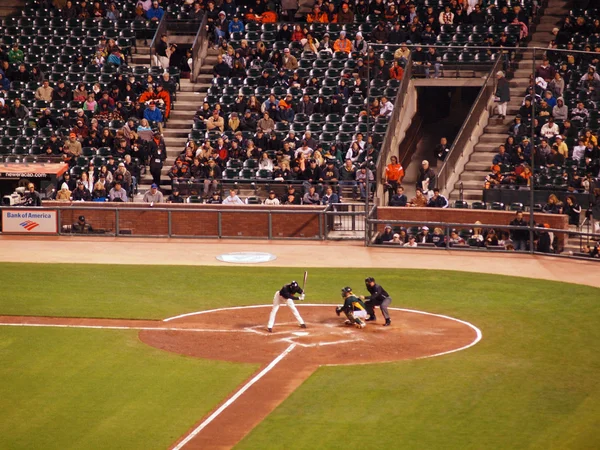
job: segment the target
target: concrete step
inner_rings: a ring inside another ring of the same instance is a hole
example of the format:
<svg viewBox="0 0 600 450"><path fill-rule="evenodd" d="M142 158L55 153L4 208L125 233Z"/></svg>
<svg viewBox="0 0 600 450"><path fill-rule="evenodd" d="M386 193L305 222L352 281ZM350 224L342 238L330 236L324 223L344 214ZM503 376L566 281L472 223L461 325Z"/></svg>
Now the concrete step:
<svg viewBox="0 0 600 450"><path fill-rule="evenodd" d="M468 164L477 163L486 164L488 167L491 166L492 161L497 152L497 147L494 151L488 152L483 152L476 151L471 154Z"/></svg>
<svg viewBox="0 0 600 450"><path fill-rule="evenodd" d="M484 182L485 174L483 177L477 180L468 180L462 181L462 182L462 186L464 190L471 190L475 191L479 189L480 191L483 187ZM460 189L460 184L461 182L457 182L454 186L456 190Z"/></svg>
<svg viewBox="0 0 600 450"><path fill-rule="evenodd" d="M191 123L190 119L179 119L171 118L168 122L168 126L164 130L165 134L165 136L167 131L184 129L188 133L191 127ZM192 116L193 118L193 113Z"/></svg>
<svg viewBox="0 0 600 450"><path fill-rule="evenodd" d="M460 180L464 183L468 181L469 182L474 181L479 182L483 182L483 181L489 172L489 170L481 170L477 171L471 171L465 172L461 175Z"/></svg>
<svg viewBox="0 0 600 450"><path fill-rule="evenodd" d="M500 124L491 124L485 127L484 132L487 133L493 133L502 134L506 135L507 129L506 125Z"/></svg>
<svg viewBox="0 0 600 450"><path fill-rule="evenodd" d="M461 174L461 178L467 174L472 172L473 171L482 171L488 173L485 171L489 171L491 164L492 159L488 159L488 162L471 162L471 161L465 165L465 170L466 171Z"/></svg>
<svg viewBox="0 0 600 450"><path fill-rule="evenodd" d="M481 137L480 136L479 143L487 143L491 142L494 143L499 142L503 142L506 138L506 133L489 133L485 132Z"/></svg>
<svg viewBox="0 0 600 450"><path fill-rule="evenodd" d="M192 122L190 122L193 118L195 111L187 110L173 110L171 113L170 119L168 123L169 128L173 119L182 120L187 120L190 127Z"/></svg>
<svg viewBox="0 0 600 450"><path fill-rule="evenodd" d="M474 150L472 157L476 154L481 153L495 153L497 150L497 148L500 143L479 143L475 145Z"/></svg>

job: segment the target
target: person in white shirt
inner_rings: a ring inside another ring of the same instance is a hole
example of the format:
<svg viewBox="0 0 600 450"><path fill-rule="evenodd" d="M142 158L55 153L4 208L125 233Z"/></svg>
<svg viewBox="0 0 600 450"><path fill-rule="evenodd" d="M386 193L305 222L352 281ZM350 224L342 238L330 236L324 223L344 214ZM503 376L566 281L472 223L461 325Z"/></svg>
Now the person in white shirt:
<svg viewBox="0 0 600 450"><path fill-rule="evenodd" d="M548 138L552 138L560 133L560 130L558 126L554 121L554 117L550 116L547 123L542 126L541 129L540 134L544 137Z"/></svg>
<svg viewBox="0 0 600 450"><path fill-rule="evenodd" d="M280 201L279 200L276 196L276 194L274 191L270 191L268 196L269 197L265 199L264 204L265 205L280 205Z"/></svg>
<svg viewBox="0 0 600 450"><path fill-rule="evenodd" d="M573 149L572 159L577 161L581 161L585 154L586 146L583 139L579 139L578 141L578 145L576 145Z"/></svg>
<svg viewBox="0 0 600 450"><path fill-rule="evenodd" d="M410 236L409 239L409 241L402 246L404 247L417 247L418 245L414 236Z"/></svg>
<svg viewBox="0 0 600 450"><path fill-rule="evenodd" d="M380 103L380 117L390 117L393 111L393 105L386 97L382 97Z"/></svg>
<svg viewBox="0 0 600 450"><path fill-rule="evenodd" d="M307 145L305 141L302 146L296 150L295 155L296 159L301 153L307 160L313 154L314 150Z"/></svg>
<svg viewBox="0 0 600 450"><path fill-rule="evenodd" d="M244 204L244 203L237 194L235 189L231 189L230 192L229 196L228 196L223 200L222 204Z"/></svg>

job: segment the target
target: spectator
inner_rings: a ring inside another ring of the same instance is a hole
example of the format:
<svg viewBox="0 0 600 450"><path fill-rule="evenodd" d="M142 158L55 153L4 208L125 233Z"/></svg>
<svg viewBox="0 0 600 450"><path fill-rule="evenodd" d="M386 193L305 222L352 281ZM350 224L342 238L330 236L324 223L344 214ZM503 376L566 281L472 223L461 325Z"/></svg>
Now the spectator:
<svg viewBox="0 0 600 450"><path fill-rule="evenodd" d="M44 80L41 84L43 85L36 89L35 94L35 98L36 100L40 100L48 102L52 102L52 98L53 88L49 86L49 82L48 80Z"/></svg>
<svg viewBox="0 0 600 450"><path fill-rule="evenodd" d="M543 212L553 214L562 214L563 212L563 204L562 202L558 200L557 196L554 194L550 194L548 198L548 200L546 204L543 208Z"/></svg>
<svg viewBox="0 0 600 450"><path fill-rule="evenodd" d="M507 165L511 164L511 156L507 153L504 145L500 145L498 149L498 153L494 156L492 163L494 165Z"/></svg>
<svg viewBox="0 0 600 450"><path fill-rule="evenodd" d="M573 195L569 195L566 199L563 212L569 216L569 224L579 227L580 223L581 206L577 203L576 199Z"/></svg>
<svg viewBox="0 0 600 450"><path fill-rule="evenodd" d="M445 160L450 150L450 145L449 147L447 139L446 137L442 137L441 139L440 137L440 144L437 145L434 151L438 160L443 161Z"/></svg>
<svg viewBox="0 0 600 450"><path fill-rule="evenodd" d="M418 172L416 187L422 189L423 194L426 194L435 187L435 175L434 171L430 168L428 160L423 160L422 165Z"/></svg>
<svg viewBox="0 0 600 450"><path fill-rule="evenodd" d="M149 122L156 122L158 125L159 131L162 132L163 122L163 116L161 111L156 107L156 103L153 101L151 101L148 108L145 109L144 114L144 118Z"/></svg>
<svg viewBox="0 0 600 450"><path fill-rule="evenodd" d="M14 64L23 62L24 60L24 55L23 51L19 48L19 43L15 42L12 47L12 48L8 53L8 60L10 64Z"/></svg>
<svg viewBox="0 0 600 450"><path fill-rule="evenodd" d="M558 97L556 101L556 105L553 107L552 111L552 115L555 120L561 120L563 121L568 119L568 107L564 104L564 100L562 97Z"/></svg>
<svg viewBox="0 0 600 450"><path fill-rule="evenodd" d="M438 22L442 25L452 25L454 22L454 14L451 10L449 5L446 5L443 12L440 12L438 19Z"/></svg>
<svg viewBox="0 0 600 450"><path fill-rule="evenodd" d="M280 202L276 195L275 191L270 191L267 198L264 200L263 204L266 205L272 206L276 206L280 205Z"/></svg>
<svg viewBox="0 0 600 450"><path fill-rule="evenodd" d="M555 123L554 119L552 116L548 117L548 121L542 126L540 131L540 135L548 139L552 139L553 138L560 133L560 131L559 126Z"/></svg>
<svg viewBox="0 0 600 450"><path fill-rule="evenodd" d="M341 6L341 10L338 12L337 19L337 23L344 24L350 24L354 23L354 15L353 11L349 8L349 6L347 2L343 2Z"/></svg>
<svg viewBox="0 0 600 450"><path fill-rule="evenodd" d="M504 119L506 118L507 106L510 99L510 87L508 82L503 71L498 71L496 75L498 80L495 95L495 99L498 103L497 109L499 118Z"/></svg>
<svg viewBox="0 0 600 450"><path fill-rule="evenodd" d="M385 225L383 233L379 234L379 235L376 239L376 244L384 244L389 243L393 240L393 236L394 234L390 225Z"/></svg>
<svg viewBox="0 0 600 450"><path fill-rule="evenodd" d="M146 18L151 21L160 22L161 19L164 14L164 10L163 9L159 4L158 0L153 0L152 5L146 12Z"/></svg>
<svg viewBox="0 0 600 450"><path fill-rule="evenodd" d="M303 204L308 205L316 205L320 204L320 198L318 193L316 193L316 189L314 185L311 185L308 189L308 190L304 195L302 199Z"/></svg>
<svg viewBox="0 0 600 450"><path fill-rule="evenodd" d="M224 63L223 56L218 54L217 58L217 62L213 68L213 75L218 78L225 78L229 76L231 69L229 65L225 62Z"/></svg>
<svg viewBox="0 0 600 450"><path fill-rule="evenodd" d="M374 187L374 176L372 172L365 164L361 165L359 170L356 174L356 181L360 192L361 200L365 200L370 193ZM369 190L366 188L369 182Z"/></svg>
<svg viewBox="0 0 600 450"><path fill-rule="evenodd" d="M300 113L308 115L312 115L314 111L314 104L310 99L310 97L306 94L304 94L302 99L297 108L297 113Z"/></svg>
<svg viewBox="0 0 600 450"><path fill-rule="evenodd" d="M381 99L380 104L380 109L379 116L382 117L390 118L392 114L393 110L393 104L390 102L388 100L384 95Z"/></svg>
<svg viewBox="0 0 600 450"><path fill-rule="evenodd" d="M517 211L515 217L515 218L508 224L512 226L523 227L523 229L511 229L510 232L511 240L512 240L515 251L527 251L527 242L529 239L529 230L525 227L528 227L528 224L526 220L524 220L522 211Z"/></svg>
<svg viewBox="0 0 600 450"><path fill-rule="evenodd" d="M328 18L326 13L322 11L319 5L315 4L313 7L312 11L307 14L306 17L306 22L309 23L328 23Z"/></svg>
<svg viewBox="0 0 600 450"><path fill-rule="evenodd" d="M402 186L398 186L396 190L396 193L390 198L389 202L389 206L398 207L403 207L407 206L407 202L408 202L406 195L404 193L404 189Z"/></svg>
<svg viewBox="0 0 600 450"><path fill-rule="evenodd" d="M29 110L26 106L22 104L20 99L16 98L14 101L13 106L10 110L10 116L16 118L20 119L24 119L28 117L29 115Z"/></svg>
<svg viewBox="0 0 600 450"><path fill-rule="evenodd" d="M412 198L408 204L408 206L413 207L423 207L427 206L427 199L423 192L421 188L417 188L416 190L415 197Z"/></svg>
<svg viewBox="0 0 600 450"><path fill-rule="evenodd" d="M290 50L289 48L285 48L284 50L284 54L282 60L282 67L288 70L292 71L297 69L298 67L298 61L295 56L294 56L290 54Z"/></svg>
<svg viewBox="0 0 600 450"><path fill-rule="evenodd" d="M398 60L395 60L392 65L392 66L389 70L389 75L390 79L398 80L402 80L404 72L404 70L399 64Z"/></svg>
<svg viewBox="0 0 600 450"><path fill-rule="evenodd" d="M244 204L244 203L237 194L236 190L231 188L229 192L229 196L224 199L222 203L223 204L228 204L232 205L239 204Z"/></svg>
<svg viewBox="0 0 600 450"><path fill-rule="evenodd" d="M110 190L109 194L109 198L111 202L127 202L128 200L126 191L122 187L121 182L117 179L114 183L114 187Z"/></svg>
<svg viewBox="0 0 600 450"><path fill-rule="evenodd" d="M396 191L397 187L401 184L404 177L404 170L402 166L398 161L398 158L395 156L391 156L390 162L386 167L384 175L384 185L387 187L390 198Z"/></svg>
<svg viewBox="0 0 600 450"><path fill-rule="evenodd" d="M324 205L334 205L341 202L338 194L334 193L331 184L326 187L325 193L321 199L321 203Z"/></svg>
<svg viewBox="0 0 600 450"><path fill-rule="evenodd" d="M240 33L244 33L245 28L243 23L239 20L239 18L237 15L233 16L233 20L229 22L228 29L229 34L236 33L236 32Z"/></svg>
<svg viewBox="0 0 600 450"><path fill-rule="evenodd" d="M63 182L61 186L61 188L56 194L55 200L59 201L70 201L71 199L71 191L70 191L67 183Z"/></svg>
<svg viewBox="0 0 600 450"><path fill-rule="evenodd" d="M429 200L427 204L428 207L445 208L449 207L448 206L448 201L444 196L440 194L440 192L438 188L434 188L433 191L433 195Z"/></svg>
<svg viewBox="0 0 600 450"><path fill-rule="evenodd" d="M593 199L591 203L591 207L593 226L593 233L600 234L600 188L594 188L593 191L590 190L593 195Z"/></svg>
<svg viewBox="0 0 600 450"><path fill-rule="evenodd" d="M263 117L263 118L258 121L257 124L257 128L262 130L263 132L268 133L269 133L274 130L275 126L275 125L274 121L270 118L270 116L268 112L264 112Z"/></svg>
<svg viewBox="0 0 600 450"><path fill-rule="evenodd" d="M77 187L72 193L72 197L73 201L91 201L92 199L92 195L91 193L82 180L77 181Z"/></svg>
<svg viewBox="0 0 600 450"><path fill-rule="evenodd" d="M164 203L164 197L162 193L158 188L158 185L153 183L151 186L150 190L146 191L143 197L142 201L146 203L150 203L151 205L155 203Z"/></svg>
<svg viewBox="0 0 600 450"><path fill-rule="evenodd" d="M346 33L345 31L341 31L339 35L339 37L335 42L333 46L334 51L338 51L343 52L349 54L352 52L352 45L351 41L346 38Z"/></svg>
<svg viewBox="0 0 600 450"><path fill-rule="evenodd" d="M547 83L553 80L555 76L556 70L549 62L548 58L544 57L542 61L541 65L536 68L535 75L536 78L541 77Z"/></svg>
<svg viewBox="0 0 600 450"><path fill-rule="evenodd" d="M416 247L418 246L415 236L410 235L408 239L408 242L403 245L403 247Z"/></svg>

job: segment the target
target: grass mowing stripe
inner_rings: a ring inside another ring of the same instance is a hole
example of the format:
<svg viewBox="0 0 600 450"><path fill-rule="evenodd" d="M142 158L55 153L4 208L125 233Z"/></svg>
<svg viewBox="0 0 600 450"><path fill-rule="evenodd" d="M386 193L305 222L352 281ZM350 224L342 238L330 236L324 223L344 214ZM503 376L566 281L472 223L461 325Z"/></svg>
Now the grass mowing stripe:
<svg viewBox="0 0 600 450"><path fill-rule="evenodd" d="M33 448L56 449L123 448L132 449L166 448L171 444L256 370L256 365L227 363L190 358L161 351L145 345L139 341L135 331L21 328L0 328L0 359L5 363L0 366L0 397L2 401L0 412L0 448L29 449Z"/></svg>

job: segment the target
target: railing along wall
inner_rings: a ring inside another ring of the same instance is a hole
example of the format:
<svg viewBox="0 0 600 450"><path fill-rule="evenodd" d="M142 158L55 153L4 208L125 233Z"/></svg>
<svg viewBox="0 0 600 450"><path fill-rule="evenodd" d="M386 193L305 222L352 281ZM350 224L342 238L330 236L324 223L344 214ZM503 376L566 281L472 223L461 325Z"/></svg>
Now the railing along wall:
<svg viewBox="0 0 600 450"><path fill-rule="evenodd" d="M376 195L378 199L382 199L384 190L382 183L388 159L395 150L392 146L393 139L396 133L396 130L401 121L401 115L404 108L404 104L406 99L412 76L412 52L404 68L404 74L394 102L394 109L390 118L383 143L382 142L380 154L378 158L375 179L377 183L377 190Z"/></svg>
<svg viewBox="0 0 600 450"><path fill-rule="evenodd" d="M494 65L488 73L481 89L454 141L446 158L438 174L437 186L446 196L452 187L447 185L455 172L457 162L463 157L463 153L468 144L473 138L473 132L479 124L482 117L482 113L487 110L490 99L493 94L495 86L495 75L501 66L502 58L498 57Z"/></svg>
<svg viewBox="0 0 600 450"><path fill-rule="evenodd" d="M206 57L208 48L207 17L205 14L198 30L192 46L192 63L191 82L196 84L203 61Z"/></svg>

